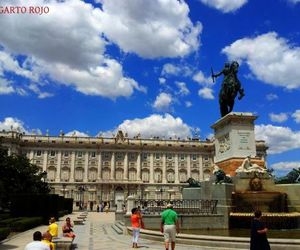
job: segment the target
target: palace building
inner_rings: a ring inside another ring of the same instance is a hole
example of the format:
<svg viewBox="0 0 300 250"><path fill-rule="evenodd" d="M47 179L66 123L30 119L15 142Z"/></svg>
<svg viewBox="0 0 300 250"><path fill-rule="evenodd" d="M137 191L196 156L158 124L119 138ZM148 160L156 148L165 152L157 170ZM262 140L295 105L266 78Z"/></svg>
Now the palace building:
<svg viewBox="0 0 300 250"><path fill-rule="evenodd" d="M74 208L80 204L87 206L99 204L101 202L109 202L110 206L114 206L117 200L125 200L127 196L132 195L141 199L180 199L182 187L186 186L187 179L191 177L197 181L209 179L212 174L214 166L215 147L214 140L208 140L202 141L197 138L184 140L177 138L162 139L158 137L145 139L139 137L129 138L120 131L113 138L93 137L83 137L65 136L62 132L60 136L38 135L29 135L20 133L16 131L1 131L0 136L2 144L8 148L10 154L14 153L26 155L32 163L40 167L41 171L45 171L47 181L50 185L53 193L74 199ZM256 150L257 156L264 160L267 148L264 141L256 141Z"/></svg>

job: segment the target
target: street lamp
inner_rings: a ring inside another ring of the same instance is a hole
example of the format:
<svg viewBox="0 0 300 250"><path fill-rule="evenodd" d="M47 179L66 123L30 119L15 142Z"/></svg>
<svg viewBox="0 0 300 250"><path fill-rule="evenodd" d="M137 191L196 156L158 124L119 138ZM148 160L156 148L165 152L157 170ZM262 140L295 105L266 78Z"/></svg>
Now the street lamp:
<svg viewBox="0 0 300 250"><path fill-rule="evenodd" d="M82 185L78 187L79 193L80 191L80 202L79 207L81 211L83 209L84 201L84 195L85 187Z"/></svg>
<svg viewBox="0 0 300 250"><path fill-rule="evenodd" d="M47 172L45 171L44 170L41 174L41 179L43 180L44 184L47 178Z"/></svg>
<svg viewBox="0 0 300 250"><path fill-rule="evenodd" d="M163 188L161 186L160 190L161 196L160 195L161 199L162 200L163 195L162 197L163 193Z"/></svg>
<svg viewBox="0 0 300 250"><path fill-rule="evenodd" d="M63 197L65 197L66 184L62 184L63 190Z"/></svg>

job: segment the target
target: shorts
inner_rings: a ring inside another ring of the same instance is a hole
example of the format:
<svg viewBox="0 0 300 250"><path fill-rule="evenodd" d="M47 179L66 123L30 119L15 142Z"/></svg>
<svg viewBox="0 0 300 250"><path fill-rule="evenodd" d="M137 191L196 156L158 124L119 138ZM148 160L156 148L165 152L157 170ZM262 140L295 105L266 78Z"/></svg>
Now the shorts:
<svg viewBox="0 0 300 250"><path fill-rule="evenodd" d="M174 225L164 225L164 238L165 242L175 242L176 240L176 226Z"/></svg>

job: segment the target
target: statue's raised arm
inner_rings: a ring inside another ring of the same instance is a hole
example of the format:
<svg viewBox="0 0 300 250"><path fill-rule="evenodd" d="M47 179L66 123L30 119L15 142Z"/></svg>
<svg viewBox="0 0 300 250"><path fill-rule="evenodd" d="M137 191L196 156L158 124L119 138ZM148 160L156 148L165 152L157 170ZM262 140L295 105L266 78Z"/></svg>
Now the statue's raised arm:
<svg viewBox="0 0 300 250"><path fill-rule="evenodd" d="M224 78L220 89L219 96L219 102L221 115L222 117L229 113L233 110L235 97L236 97L238 92L239 94L238 100L239 99L240 101L245 94L240 82L237 76L239 66L238 62L234 61L230 64L231 63L225 63L224 67L219 73L215 74L212 71L212 76L213 80L223 74Z"/></svg>

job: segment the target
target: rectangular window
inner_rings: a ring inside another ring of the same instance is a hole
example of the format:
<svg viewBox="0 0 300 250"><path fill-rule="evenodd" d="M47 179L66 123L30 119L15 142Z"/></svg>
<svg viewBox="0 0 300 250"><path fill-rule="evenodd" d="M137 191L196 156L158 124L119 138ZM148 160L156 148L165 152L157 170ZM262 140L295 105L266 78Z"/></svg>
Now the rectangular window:
<svg viewBox="0 0 300 250"><path fill-rule="evenodd" d="M54 151L50 151L50 156L55 156L56 154L56 152Z"/></svg>
<svg viewBox="0 0 300 250"><path fill-rule="evenodd" d="M184 154L180 154L180 159L183 160L185 159L185 155Z"/></svg>
<svg viewBox="0 0 300 250"><path fill-rule="evenodd" d="M145 160L147 160L147 155L148 157L147 153L143 153L142 155L142 159Z"/></svg>
<svg viewBox="0 0 300 250"><path fill-rule="evenodd" d="M37 156L41 156L42 153L41 150L37 150L36 153Z"/></svg>
<svg viewBox="0 0 300 250"><path fill-rule="evenodd" d="M170 161L173 157L172 154L167 154L167 157Z"/></svg>
<svg viewBox="0 0 300 250"><path fill-rule="evenodd" d="M64 157L68 157L69 156L69 152L67 151L64 152Z"/></svg>
<svg viewBox="0 0 300 250"><path fill-rule="evenodd" d="M94 158L96 157L96 152L91 152L91 157Z"/></svg>
<svg viewBox="0 0 300 250"><path fill-rule="evenodd" d="M197 160L197 155L195 154L192 155L192 160L195 161Z"/></svg>
<svg viewBox="0 0 300 250"><path fill-rule="evenodd" d="M83 152L79 151L78 153L77 151L77 155L80 159L83 155Z"/></svg>
<svg viewBox="0 0 300 250"><path fill-rule="evenodd" d="M155 158L158 159L160 159L160 154L156 153L158 154L155 154Z"/></svg>

